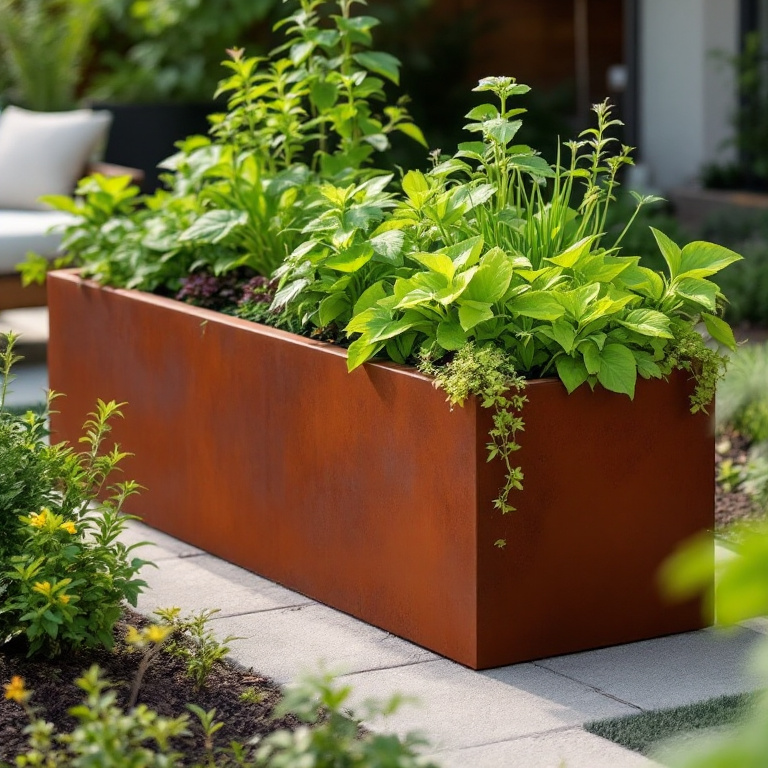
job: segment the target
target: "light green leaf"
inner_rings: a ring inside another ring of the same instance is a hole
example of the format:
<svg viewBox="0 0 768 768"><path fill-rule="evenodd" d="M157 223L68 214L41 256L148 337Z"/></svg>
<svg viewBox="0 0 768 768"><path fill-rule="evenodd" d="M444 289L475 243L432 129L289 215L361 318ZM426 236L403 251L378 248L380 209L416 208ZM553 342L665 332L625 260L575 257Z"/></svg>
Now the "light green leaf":
<svg viewBox="0 0 768 768"><path fill-rule="evenodd" d="M507 302L507 308L510 313L542 320L552 321L556 320L564 315L564 307L555 299L553 294L542 291L529 291Z"/></svg>
<svg viewBox="0 0 768 768"><path fill-rule="evenodd" d="M347 367L350 372L361 365L376 354L384 345L383 343L375 344L370 343L363 337L351 343L347 351Z"/></svg>
<svg viewBox="0 0 768 768"><path fill-rule="evenodd" d="M438 325L437 332L437 342L444 349L449 351L461 349L467 342L467 337L458 321L452 319L444 320Z"/></svg>
<svg viewBox="0 0 768 768"><path fill-rule="evenodd" d="M470 267L478 262L484 243L482 236L478 235L447 247L442 250L453 262L456 268L459 269Z"/></svg>
<svg viewBox="0 0 768 768"><path fill-rule="evenodd" d="M401 122L396 125L395 129L412 139L424 147L428 147L427 142L420 128L415 124L411 122Z"/></svg>
<svg viewBox="0 0 768 768"><path fill-rule="evenodd" d="M349 273L357 271L372 258L374 251L372 247L368 244L358 244L327 259L324 263L325 266L341 272Z"/></svg>
<svg viewBox="0 0 768 768"><path fill-rule="evenodd" d="M404 233L400 230L386 230L371 238L370 244L377 255L387 262L396 265L401 264L400 254L401 254L404 241Z"/></svg>
<svg viewBox="0 0 768 768"><path fill-rule="evenodd" d="M628 288L655 301L660 301L664 292L664 282L661 276L653 270L635 265L631 265L621 275L623 284Z"/></svg>
<svg viewBox="0 0 768 768"><path fill-rule="evenodd" d="M542 328L539 332L558 343L568 355L572 352L575 336L575 329L571 324L561 319L554 322L550 328Z"/></svg>
<svg viewBox="0 0 768 768"><path fill-rule="evenodd" d="M475 301L492 303L501 300L506 293L514 273L514 268L510 259L502 249L494 247L485 254L480 262L479 267L465 293L464 298Z"/></svg>
<svg viewBox="0 0 768 768"><path fill-rule="evenodd" d="M472 109L464 117L468 119L483 121L499 117L499 113L498 109L494 104L486 103L477 106ZM479 151L483 152L482 143Z"/></svg>
<svg viewBox="0 0 768 768"><path fill-rule="evenodd" d="M590 311L591 306L596 299L600 291L600 285L597 284L583 286L569 291L556 291L549 294L575 321L580 322L583 316Z"/></svg>
<svg viewBox="0 0 768 768"><path fill-rule="evenodd" d="M494 314L490 303L468 300L461 298L459 305L459 310L458 312L460 325L464 331L468 331L475 327L479 323L492 319Z"/></svg>
<svg viewBox="0 0 768 768"><path fill-rule="evenodd" d="M682 250L681 256L680 275L693 278L703 278L713 275L732 263L742 259L740 255L729 249L717 244L703 241L695 241L686 245Z"/></svg>
<svg viewBox="0 0 768 768"><path fill-rule="evenodd" d="M315 80L310 88L310 98L319 111L324 111L330 109L335 104L338 97L338 87L333 83L326 80Z"/></svg>
<svg viewBox="0 0 768 768"><path fill-rule="evenodd" d="M360 296L354 306L353 311L353 317L376 305L380 299L386 298L387 294L383 281L378 281L366 289Z"/></svg>
<svg viewBox="0 0 768 768"><path fill-rule="evenodd" d="M685 277L674 284L674 289L676 293L686 299L692 301L713 313L716 309L716 298L718 293L718 289L717 285L708 280L697 278L691 278Z"/></svg>
<svg viewBox="0 0 768 768"><path fill-rule="evenodd" d="M610 391L626 394L633 399L637 374L637 367L635 358L630 349L622 344L614 343L607 343L600 354L600 369L598 373L598 380L603 387Z"/></svg>
<svg viewBox="0 0 768 768"><path fill-rule="evenodd" d="M478 267L473 267L465 271L456 275L450 285L436 294L435 298L442 304L447 306L456 300L459 296L463 295L477 271Z"/></svg>
<svg viewBox="0 0 768 768"><path fill-rule="evenodd" d="M492 138L500 144L505 146L515 137L523 122L519 120L514 121L510 121L500 117L489 120L483 121L483 128L484 134Z"/></svg>
<svg viewBox="0 0 768 768"><path fill-rule="evenodd" d="M579 345L579 350L583 356L585 368L590 375L595 375L599 373L601 366L601 352L594 342L588 340Z"/></svg>
<svg viewBox="0 0 768 768"><path fill-rule="evenodd" d="M398 86L399 83L399 75L400 63L398 59L390 54L384 52L368 51L362 51L353 55L354 60L366 69L387 78Z"/></svg>
<svg viewBox="0 0 768 768"><path fill-rule="evenodd" d="M638 373L645 379L655 378L658 379L662 377L662 373L660 368L657 363L653 360L651 353L641 350L634 350L634 354L637 366Z"/></svg>
<svg viewBox="0 0 768 768"><path fill-rule="evenodd" d="M666 235L662 232L652 227L650 228L665 260L669 269L671 278L676 278L680 272L682 257L681 249Z"/></svg>
<svg viewBox="0 0 768 768"><path fill-rule="evenodd" d="M545 259L563 268L572 268L577 264L582 256L589 253L590 248L596 237L595 235L584 238L575 243L558 255L554 257Z"/></svg>
<svg viewBox="0 0 768 768"><path fill-rule="evenodd" d="M417 206L422 205L428 196L430 189L429 183L426 177L422 172L411 170L403 176L402 185L403 190L411 201Z"/></svg>
<svg viewBox="0 0 768 768"><path fill-rule="evenodd" d="M566 387L568 393L571 393L580 386L587 380L589 375L582 361L565 355L561 355L555 360L558 376Z"/></svg>
<svg viewBox="0 0 768 768"><path fill-rule="evenodd" d="M227 237L231 232L247 223L248 215L245 211L231 210L213 210L205 213L201 216L177 238L182 242L193 242L203 244L217 244Z"/></svg>
<svg viewBox="0 0 768 768"><path fill-rule="evenodd" d="M630 310L623 319L617 320L620 324L642 335L665 338L672 338L673 336L669 329L670 320L668 316L658 311L645 309Z"/></svg>
<svg viewBox="0 0 768 768"><path fill-rule="evenodd" d="M551 178L557 174L554 170L544 158L536 155L523 155L518 157L512 156L509 161L510 166L515 167L527 172L532 175L545 178Z"/></svg>
<svg viewBox="0 0 768 768"><path fill-rule="evenodd" d="M321 325L325 326L337 319L343 313L349 309L350 303L348 296L344 293L333 293L325 297L319 304L319 320Z"/></svg>
<svg viewBox="0 0 768 768"><path fill-rule="evenodd" d="M706 313L702 313L702 318L709 334L716 342L734 351L737 346L732 330L728 323L714 315Z"/></svg>
<svg viewBox="0 0 768 768"><path fill-rule="evenodd" d="M442 253L435 253L417 252L409 255L409 257L426 267L431 271L444 276L449 280L452 280L455 273L455 267L453 261L446 255Z"/></svg>

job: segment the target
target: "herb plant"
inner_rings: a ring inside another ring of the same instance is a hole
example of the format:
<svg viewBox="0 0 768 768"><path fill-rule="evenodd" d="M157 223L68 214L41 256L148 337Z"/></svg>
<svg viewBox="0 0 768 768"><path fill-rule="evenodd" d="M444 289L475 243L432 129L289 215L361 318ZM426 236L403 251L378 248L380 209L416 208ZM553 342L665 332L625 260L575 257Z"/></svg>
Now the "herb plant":
<svg viewBox="0 0 768 768"><path fill-rule="evenodd" d="M37 653L53 655L82 646L112 646L112 628L121 614L123 599L134 605L145 583L136 576L145 561L130 555L136 545L128 547L117 540L130 517L123 514L125 500L138 489L131 480L106 488L108 477L124 456L117 448L106 452L101 449L110 429L109 421L120 413L118 404L100 402L85 426L84 450L78 453L64 444L49 445L45 440L45 415L15 416L5 411L4 402L14 360L14 335L0 338L5 347L0 353L0 467L3 471L3 487L0 493L0 518L4 532L0 546L0 646L14 638L25 638L30 656ZM109 498L98 501L104 490Z"/></svg>

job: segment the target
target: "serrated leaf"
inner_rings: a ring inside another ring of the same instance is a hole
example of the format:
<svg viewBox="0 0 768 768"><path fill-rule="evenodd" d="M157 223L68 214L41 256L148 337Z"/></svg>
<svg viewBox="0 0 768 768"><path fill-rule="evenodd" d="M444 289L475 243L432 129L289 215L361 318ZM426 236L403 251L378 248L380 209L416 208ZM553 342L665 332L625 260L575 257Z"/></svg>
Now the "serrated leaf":
<svg viewBox="0 0 768 768"><path fill-rule="evenodd" d="M271 308L278 309L288 305L311 283L307 278L300 278L289 283L275 293Z"/></svg>
<svg viewBox="0 0 768 768"><path fill-rule="evenodd" d="M556 172L544 158L536 155L523 155L510 158L510 165L533 175L545 178L550 178L555 176Z"/></svg>
<svg viewBox="0 0 768 768"><path fill-rule="evenodd" d="M179 242L193 242L203 244L216 244L220 242L237 228L247 223L249 215L243 211L221 209L209 211L200 216L196 221L179 236Z"/></svg>
<svg viewBox="0 0 768 768"><path fill-rule="evenodd" d="M600 354L600 369L597 375L599 383L607 390L628 395L633 399L637 375L637 367L635 358L630 349L622 344L608 343L604 347Z"/></svg>
<svg viewBox="0 0 768 768"><path fill-rule="evenodd" d="M561 379L569 394L583 384L588 378L588 373L582 360L573 358L566 355L562 355L556 358L555 362L559 378Z"/></svg>

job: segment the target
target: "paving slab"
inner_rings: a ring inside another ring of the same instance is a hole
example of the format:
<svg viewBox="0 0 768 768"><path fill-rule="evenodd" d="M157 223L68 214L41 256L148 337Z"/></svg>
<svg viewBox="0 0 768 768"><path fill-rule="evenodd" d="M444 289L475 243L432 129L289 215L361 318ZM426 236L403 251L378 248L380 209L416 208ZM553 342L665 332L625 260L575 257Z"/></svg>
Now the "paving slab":
<svg viewBox="0 0 768 768"><path fill-rule="evenodd" d="M589 721L632 714L638 710L601 694L581 683L570 680L530 663L516 665L478 673L444 659L433 662L344 676L344 680L353 686L352 704L361 703L367 698L386 699L396 693L415 698L419 704L403 707L385 720L368 723L371 727L401 734L416 730L427 737L435 749L444 750L478 746L580 725Z"/></svg>
<svg viewBox="0 0 768 768"><path fill-rule="evenodd" d="M710 629L538 661L537 665L646 710L680 706L719 696L755 690L761 682L745 670L745 661L754 646L763 636L751 629L739 628L728 632L718 629Z"/></svg>
<svg viewBox="0 0 768 768"><path fill-rule="evenodd" d="M569 728L565 730L464 749L434 753L427 756L442 768L658 768L658 763L606 740L588 733L580 728Z"/></svg>
<svg viewBox="0 0 768 768"><path fill-rule="evenodd" d="M316 603L306 605L245 615L216 618L210 624L219 636L234 635L244 638L231 644L231 658L245 666L253 668L282 684L293 681L303 674L317 672L320 668L338 674L413 665L438 659L436 654L340 612Z"/></svg>
<svg viewBox="0 0 768 768"><path fill-rule="evenodd" d="M174 558L184 558L206 554L203 550L193 546L135 520L126 521L125 527L119 539L128 546L144 542L149 542L151 546L138 548L137 554L143 558L154 562L165 559Z"/></svg>
<svg viewBox="0 0 768 768"><path fill-rule="evenodd" d="M157 608L179 606L184 613L205 608L219 610L218 617L247 614L309 604L308 598L236 566L209 555L157 560L156 567L146 566L141 570L141 576L150 586L139 598L137 609L148 614ZM151 551L148 546L146 559L152 559ZM140 548L137 555L144 556Z"/></svg>

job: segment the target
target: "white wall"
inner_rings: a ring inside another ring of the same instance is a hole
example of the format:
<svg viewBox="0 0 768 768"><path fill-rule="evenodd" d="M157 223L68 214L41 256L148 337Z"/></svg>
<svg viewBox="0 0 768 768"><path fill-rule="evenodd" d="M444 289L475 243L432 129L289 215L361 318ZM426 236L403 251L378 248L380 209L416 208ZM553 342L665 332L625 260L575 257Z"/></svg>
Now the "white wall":
<svg viewBox="0 0 768 768"><path fill-rule="evenodd" d="M694 181L703 165L732 156L732 149L722 147L723 143L732 133L730 121L736 102L733 73L712 56L712 51L736 52L738 44L739 0L641 0L639 16L639 160L648 166L652 186L665 190Z"/></svg>

